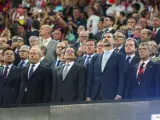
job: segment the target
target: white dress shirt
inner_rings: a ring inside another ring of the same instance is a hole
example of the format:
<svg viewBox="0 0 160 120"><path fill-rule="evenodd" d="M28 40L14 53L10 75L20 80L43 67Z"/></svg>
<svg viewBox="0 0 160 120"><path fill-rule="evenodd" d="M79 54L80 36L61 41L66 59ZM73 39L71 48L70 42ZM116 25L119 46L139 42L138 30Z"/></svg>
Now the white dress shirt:
<svg viewBox="0 0 160 120"><path fill-rule="evenodd" d="M37 63L33 65L35 65L33 69L33 72L37 69L40 64L40 62ZM33 64L30 64L28 72L28 77L29 79L29 74Z"/></svg>
<svg viewBox="0 0 160 120"><path fill-rule="evenodd" d="M144 63L143 67L144 69L143 73L144 72L145 72L148 62L149 64L150 59L149 59L145 61L140 61L137 71L137 76L138 78L138 74L141 64Z"/></svg>
<svg viewBox="0 0 160 120"><path fill-rule="evenodd" d="M133 55L127 55L126 58L127 61L127 57L130 57L129 62L130 63L135 56L135 54L131 54Z"/></svg>
<svg viewBox="0 0 160 120"><path fill-rule="evenodd" d="M51 37L47 39L43 39L43 45L47 47L52 38Z"/></svg>
<svg viewBox="0 0 160 120"><path fill-rule="evenodd" d="M7 77L8 75L10 70L13 64L9 64L11 65L8 65L7 73ZM4 73L6 66L4 66L3 73Z"/></svg>

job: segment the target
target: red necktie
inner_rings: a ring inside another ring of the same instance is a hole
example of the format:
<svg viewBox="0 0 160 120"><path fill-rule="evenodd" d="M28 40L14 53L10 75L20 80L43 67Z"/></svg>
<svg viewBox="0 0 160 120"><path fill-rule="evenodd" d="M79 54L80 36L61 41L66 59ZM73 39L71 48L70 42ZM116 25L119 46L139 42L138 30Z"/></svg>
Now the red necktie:
<svg viewBox="0 0 160 120"><path fill-rule="evenodd" d="M155 27L152 34L153 37L157 36L156 35L156 31L157 31Z"/></svg>

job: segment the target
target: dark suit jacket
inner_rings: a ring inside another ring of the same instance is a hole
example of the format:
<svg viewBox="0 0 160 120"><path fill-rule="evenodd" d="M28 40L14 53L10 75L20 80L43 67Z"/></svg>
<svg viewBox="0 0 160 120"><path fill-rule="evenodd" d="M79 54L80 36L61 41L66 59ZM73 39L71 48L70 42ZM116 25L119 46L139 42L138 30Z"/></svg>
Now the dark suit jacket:
<svg viewBox="0 0 160 120"><path fill-rule="evenodd" d="M19 78L21 82L20 84L20 88L18 97L17 102L19 104L25 104L42 103L48 102L50 101L51 93L52 77L52 75L50 69L47 68L42 66L43 65L39 65L37 69L34 72L30 79L28 81L28 72L29 66L23 69L22 73L20 74L20 78ZM27 92L26 90L27 88Z"/></svg>
<svg viewBox="0 0 160 120"><path fill-rule="evenodd" d="M126 80L127 80L127 84L125 92L125 98L129 99L144 98L153 98L159 96L160 79L159 78L159 69L160 65L151 61L147 64L147 66L141 78L140 76L140 84L138 84L137 75L138 65L140 64L137 64L131 68L127 71L127 75Z"/></svg>
<svg viewBox="0 0 160 120"><path fill-rule="evenodd" d="M5 81L2 79L2 75L0 75L0 104L15 104L16 102L17 97L18 93L19 86L19 82L18 78L20 73L20 69L16 67L13 65L12 66L9 72L6 80Z"/></svg>
<svg viewBox="0 0 160 120"><path fill-rule="evenodd" d="M119 53L113 52L110 57L105 67L103 72L101 72L101 65L103 54L100 54L94 55L89 66L89 69L87 89L86 97L90 97L93 100L95 100L99 89L101 89L103 96L101 96L105 99L109 100L113 100L116 96L117 95L121 95L119 96L123 97L124 88L124 84L126 69L126 61L125 56Z"/></svg>
<svg viewBox="0 0 160 120"><path fill-rule="evenodd" d="M54 60L50 60L46 58L45 58L41 61L41 65L43 65L45 67L50 68L53 63Z"/></svg>
<svg viewBox="0 0 160 120"><path fill-rule="evenodd" d="M79 101L83 101L85 97L85 68L82 66L76 63L74 63L70 70L69 70L67 75L64 81L63 82L62 74L64 67L65 66L58 67L58 68L54 70L53 75L52 92L52 101L55 101L60 102L62 99L64 102Z"/></svg>
<svg viewBox="0 0 160 120"><path fill-rule="evenodd" d="M155 39L156 43L159 44L160 42L159 37L160 39L160 29L159 29L156 34Z"/></svg>
<svg viewBox="0 0 160 120"><path fill-rule="evenodd" d="M130 63L131 64L127 64L127 68L129 68L139 63L140 59L139 57L135 56L134 56Z"/></svg>

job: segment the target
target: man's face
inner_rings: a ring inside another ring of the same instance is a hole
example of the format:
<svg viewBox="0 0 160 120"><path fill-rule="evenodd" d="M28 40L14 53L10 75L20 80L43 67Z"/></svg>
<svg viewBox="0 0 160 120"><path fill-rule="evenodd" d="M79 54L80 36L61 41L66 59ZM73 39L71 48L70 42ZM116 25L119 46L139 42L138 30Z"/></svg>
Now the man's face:
<svg viewBox="0 0 160 120"><path fill-rule="evenodd" d="M76 58L74 49L72 48L67 48L65 52L64 59L67 60L67 59L70 60L74 60Z"/></svg>
<svg viewBox="0 0 160 120"><path fill-rule="evenodd" d="M104 36L103 43L104 47L108 47L113 46L114 41L113 36L111 33L106 33L105 38Z"/></svg>
<svg viewBox="0 0 160 120"><path fill-rule="evenodd" d="M73 16L75 16L75 17L79 18L80 14L80 11L77 9L76 8L73 12Z"/></svg>
<svg viewBox="0 0 160 120"><path fill-rule="evenodd" d="M154 42L149 43L151 44L152 49L152 53L155 55L157 53L158 47L156 43Z"/></svg>
<svg viewBox="0 0 160 120"><path fill-rule="evenodd" d="M62 35L61 31L57 30L55 30L53 34L53 39L56 40L60 40L62 36Z"/></svg>
<svg viewBox="0 0 160 120"><path fill-rule="evenodd" d="M34 46L38 45L38 41L37 40L33 38L34 39L30 39L29 43L31 48Z"/></svg>
<svg viewBox="0 0 160 120"><path fill-rule="evenodd" d="M148 46L143 45L145 46L140 45L138 51L139 51L139 55L141 59L144 59L149 57L150 55L149 51L147 47Z"/></svg>
<svg viewBox="0 0 160 120"><path fill-rule="evenodd" d="M35 64L39 62L41 57L40 53L39 52L38 48L32 48L29 53L29 60L31 64Z"/></svg>
<svg viewBox="0 0 160 120"><path fill-rule="evenodd" d="M84 42L88 41L88 37L89 37L88 33L84 32L80 32L79 37L80 43L86 43Z"/></svg>
<svg viewBox="0 0 160 120"><path fill-rule="evenodd" d="M9 50L6 50L4 53L3 59L4 57L4 62L8 64L12 64L15 59L15 57L13 51Z"/></svg>
<svg viewBox="0 0 160 120"><path fill-rule="evenodd" d="M97 47L97 53L103 53L103 49L104 45L103 47L103 42L98 42Z"/></svg>
<svg viewBox="0 0 160 120"><path fill-rule="evenodd" d="M156 28L159 27L160 27L160 18L154 17L152 21L152 26Z"/></svg>
<svg viewBox="0 0 160 120"><path fill-rule="evenodd" d="M56 54L59 55L61 55L62 50L66 47L65 43L61 42L57 45L56 52Z"/></svg>
<svg viewBox="0 0 160 120"><path fill-rule="evenodd" d="M125 46L125 50L126 54L132 54L136 52L135 44L134 41L130 40L128 40L127 42L126 40Z"/></svg>
<svg viewBox="0 0 160 120"><path fill-rule="evenodd" d="M44 36L50 32L47 31L49 31L46 26L43 26L40 28L39 35L43 37Z"/></svg>
<svg viewBox="0 0 160 120"><path fill-rule="evenodd" d="M29 55L29 52L25 50L20 50L19 55L20 53L20 58L26 60L24 59L28 59Z"/></svg>
<svg viewBox="0 0 160 120"><path fill-rule="evenodd" d="M124 41L124 36L121 32L117 32L114 34L114 38L115 42L114 40L114 45L119 45L117 46L123 45Z"/></svg>
<svg viewBox="0 0 160 120"><path fill-rule="evenodd" d="M104 17L103 26L104 27L109 27L113 25L113 22L109 19L111 18L107 17L105 19Z"/></svg>
<svg viewBox="0 0 160 120"><path fill-rule="evenodd" d="M150 40L151 36L148 35L148 31L146 30L142 30L141 33L141 41L143 41Z"/></svg>
<svg viewBox="0 0 160 120"><path fill-rule="evenodd" d="M95 46L94 41L88 41L86 44L86 53L90 55L90 54L94 54L95 52Z"/></svg>
<svg viewBox="0 0 160 120"><path fill-rule="evenodd" d="M128 19L128 23L127 21L128 25L129 26L132 28L136 25L136 23L135 19Z"/></svg>
<svg viewBox="0 0 160 120"><path fill-rule="evenodd" d="M139 24L143 29L147 27L147 22L145 18L140 18L138 22Z"/></svg>
<svg viewBox="0 0 160 120"><path fill-rule="evenodd" d="M8 43L7 45L8 40L4 37L3 37L1 38L0 39L0 49L3 50L9 47Z"/></svg>

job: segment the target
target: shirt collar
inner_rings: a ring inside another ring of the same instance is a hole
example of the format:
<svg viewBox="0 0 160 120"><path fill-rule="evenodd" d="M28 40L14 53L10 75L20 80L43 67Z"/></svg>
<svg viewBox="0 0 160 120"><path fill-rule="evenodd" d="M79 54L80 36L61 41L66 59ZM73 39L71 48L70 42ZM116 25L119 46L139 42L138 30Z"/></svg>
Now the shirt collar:
<svg viewBox="0 0 160 120"><path fill-rule="evenodd" d="M135 55L136 54L131 54L133 55L127 55L126 58L129 57L133 58Z"/></svg>
<svg viewBox="0 0 160 120"><path fill-rule="evenodd" d="M140 64L144 63L144 66L147 65L150 60L151 59L147 59L149 60L143 61L141 59Z"/></svg>

